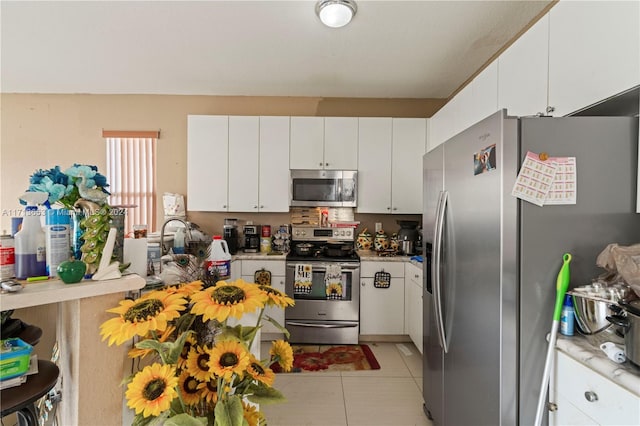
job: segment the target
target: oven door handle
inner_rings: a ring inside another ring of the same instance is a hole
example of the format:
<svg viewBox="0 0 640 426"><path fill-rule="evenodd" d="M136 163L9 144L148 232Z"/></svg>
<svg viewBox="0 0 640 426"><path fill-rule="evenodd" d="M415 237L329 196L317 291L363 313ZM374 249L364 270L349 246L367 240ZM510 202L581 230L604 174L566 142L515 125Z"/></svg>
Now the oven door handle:
<svg viewBox="0 0 640 426"><path fill-rule="evenodd" d="M289 321L285 324L289 325L312 328L348 328L357 327L359 323L343 324L321 324L313 323L315 324L307 323L303 323L297 322Z"/></svg>
<svg viewBox="0 0 640 426"><path fill-rule="evenodd" d="M359 268L360 267L359 263L357 264L352 264L338 263L339 266L344 270L355 270ZM312 265L312 269L315 271L321 272L322 271L326 271L327 267L324 265L328 265L327 263L323 263L322 266L317 266L312 263L309 263ZM290 269L294 269L295 268L297 264L303 263L305 262L296 262L293 264L287 264L286 267Z"/></svg>

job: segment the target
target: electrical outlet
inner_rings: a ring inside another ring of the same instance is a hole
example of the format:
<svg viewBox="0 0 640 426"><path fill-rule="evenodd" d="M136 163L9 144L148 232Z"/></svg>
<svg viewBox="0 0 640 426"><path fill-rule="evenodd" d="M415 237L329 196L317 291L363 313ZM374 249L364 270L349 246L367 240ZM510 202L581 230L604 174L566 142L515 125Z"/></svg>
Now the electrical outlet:
<svg viewBox="0 0 640 426"><path fill-rule="evenodd" d="M382 223L378 222L376 223L375 224L375 231L376 233L382 230Z"/></svg>

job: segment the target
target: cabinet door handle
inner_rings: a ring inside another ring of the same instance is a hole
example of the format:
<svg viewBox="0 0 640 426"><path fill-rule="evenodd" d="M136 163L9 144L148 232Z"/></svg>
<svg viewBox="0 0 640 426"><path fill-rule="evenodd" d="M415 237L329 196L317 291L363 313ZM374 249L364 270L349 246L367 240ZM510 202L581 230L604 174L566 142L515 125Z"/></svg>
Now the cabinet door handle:
<svg viewBox="0 0 640 426"><path fill-rule="evenodd" d="M365 282L363 282L365 281L361 282L361 286L364 287L365 287Z"/></svg>
<svg viewBox="0 0 640 426"><path fill-rule="evenodd" d="M585 397L587 401L592 402L594 402L598 400L598 395L594 392L590 391L586 391L584 394Z"/></svg>
<svg viewBox="0 0 640 426"><path fill-rule="evenodd" d="M329 163L325 163L325 166L329 166Z"/></svg>
<svg viewBox="0 0 640 426"><path fill-rule="evenodd" d="M555 111L555 107L551 106L547 106L546 111L548 113L553 113Z"/></svg>
<svg viewBox="0 0 640 426"><path fill-rule="evenodd" d="M393 210L396 211L399 209L396 207L394 207Z"/></svg>
<svg viewBox="0 0 640 426"><path fill-rule="evenodd" d="M227 208L227 205L225 205L221 206L225 209Z"/></svg>
<svg viewBox="0 0 640 426"><path fill-rule="evenodd" d="M254 205L254 209L257 209L259 207L256 205Z"/></svg>
<svg viewBox="0 0 640 426"><path fill-rule="evenodd" d="M264 205L260 205L260 209L263 209L264 207Z"/></svg>
<svg viewBox="0 0 640 426"><path fill-rule="evenodd" d="M322 166L323 165L322 161L320 164L319 162L319 166Z"/></svg>
<svg viewBox="0 0 640 426"><path fill-rule="evenodd" d="M388 205L387 210L391 210L391 207L389 206Z"/></svg>

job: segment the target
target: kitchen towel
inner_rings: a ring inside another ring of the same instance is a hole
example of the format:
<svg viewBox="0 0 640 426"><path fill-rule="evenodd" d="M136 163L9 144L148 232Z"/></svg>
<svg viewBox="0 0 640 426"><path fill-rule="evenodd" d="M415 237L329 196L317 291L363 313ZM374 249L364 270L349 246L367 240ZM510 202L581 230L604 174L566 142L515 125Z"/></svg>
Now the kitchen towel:
<svg viewBox="0 0 640 426"><path fill-rule="evenodd" d="M327 266L324 281L325 279L326 295L327 299L332 299L337 300L342 299L343 295L342 282L342 274L341 267L338 265L332 264Z"/></svg>
<svg viewBox="0 0 640 426"><path fill-rule="evenodd" d="M294 294L308 294L311 292L312 284L312 265L308 264L295 264L294 289Z"/></svg>

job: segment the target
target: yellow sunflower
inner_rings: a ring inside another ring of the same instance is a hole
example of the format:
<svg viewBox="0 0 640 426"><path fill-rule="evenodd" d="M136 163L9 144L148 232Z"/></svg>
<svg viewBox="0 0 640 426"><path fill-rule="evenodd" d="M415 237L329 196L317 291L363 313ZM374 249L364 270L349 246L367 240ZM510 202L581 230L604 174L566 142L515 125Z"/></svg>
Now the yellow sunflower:
<svg viewBox="0 0 640 426"><path fill-rule="evenodd" d="M187 368L188 357L191 349L195 347L197 342L193 334L190 334L186 339L180 355L178 357L177 364L178 368L182 369Z"/></svg>
<svg viewBox="0 0 640 426"><path fill-rule="evenodd" d="M193 294L201 290L203 285L201 281L194 281L184 284L184 283L177 286L168 287L167 291L171 293L176 293L181 294L185 297L189 297Z"/></svg>
<svg viewBox="0 0 640 426"><path fill-rule="evenodd" d="M217 378L213 378L205 382L198 383L198 390L201 391L201 400L211 403L216 403L218 398L217 389Z"/></svg>
<svg viewBox="0 0 640 426"><path fill-rule="evenodd" d="M174 374L174 367L171 365L162 365L158 363L154 363L136 374L127 388L126 395L128 407L134 409L137 414L143 413L143 417L156 416L169 408L172 400L177 396L177 392L175 388L178 382L178 378Z"/></svg>
<svg viewBox="0 0 640 426"><path fill-rule="evenodd" d="M278 306L282 308L285 308L289 306L293 306L295 304L294 300L278 290L270 286L266 285L258 285L259 288L267 294L266 306Z"/></svg>
<svg viewBox="0 0 640 426"><path fill-rule="evenodd" d="M209 361L211 358L211 352L207 347L203 348L199 346L192 346L188 354L187 361L187 371L195 378L202 382L209 380L212 375L209 369Z"/></svg>
<svg viewBox="0 0 640 426"><path fill-rule="evenodd" d="M201 393L198 387L201 383L199 380L192 376L189 372L185 370L180 375L178 384L182 396L182 400L188 405L195 405L200 401L201 397Z"/></svg>
<svg viewBox="0 0 640 426"><path fill-rule="evenodd" d="M105 321L101 326L102 341L109 339L108 343L109 347L114 343L119 345L137 335L144 336L153 331L165 332L168 322L180 316L180 311L184 310L184 305L188 302L179 294L171 294L165 291L155 291L135 300L121 300L118 307L107 310L120 316Z"/></svg>
<svg viewBox="0 0 640 426"><path fill-rule="evenodd" d="M210 353L209 366L209 370L216 375L229 381L234 373L242 377L251 360L248 352L240 342L232 340L221 340L215 344Z"/></svg>
<svg viewBox="0 0 640 426"><path fill-rule="evenodd" d="M242 400L243 410L243 417L247 422L249 426L258 426L266 424L264 416L261 412L257 410L256 406L246 403Z"/></svg>
<svg viewBox="0 0 640 426"><path fill-rule="evenodd" d="M275 374L270 368L263 366L260 362L255 356L251 355L250 363L246 370L249 375L255 379L267 385L271 387L275 379Z"/></svg>
<svg viewBox="0 0 640 426"><path fill-rule="evenodd" d="M138 357L142 359L150 353L156 352L152 349L141 349L134 346L133 348L128 351L128 357L132 358L136 358ZM161 343L166 342L168 338L172 335L175 330L175 326L168 326L167 329L156 339ZM147 334L142 340L151 339L155 339L151 334Z"/></svg>
<svg viewBox="0 0 640 426"><path fill-rule="evenodd" d="M254 310L264 307L267 297L255 284L249 284L241 279L231 282L218 282L216 286L205 289L192 295L191 299L194 304L190 312L196 315L203 315L203 321L214 319L220 322L224 321L230 316L240 318L244 313L256 311Z"/></svg>
<svg viewBox="0 0 640 426"><path fill-rule="evenodd" d="M293 351L289 343L283 340L274 340L270 349L270 353L272 360L279 363L283 371L287 372L290 371L293 365Z"/></svg>

